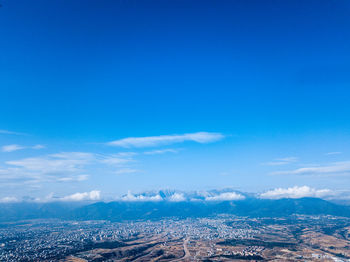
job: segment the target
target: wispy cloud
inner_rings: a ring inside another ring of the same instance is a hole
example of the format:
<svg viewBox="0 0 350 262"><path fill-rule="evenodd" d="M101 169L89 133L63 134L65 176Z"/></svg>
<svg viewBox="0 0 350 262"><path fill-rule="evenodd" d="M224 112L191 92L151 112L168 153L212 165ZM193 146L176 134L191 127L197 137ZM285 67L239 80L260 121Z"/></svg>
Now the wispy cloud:
<svg viewBox="0 0 350 262"><path fill-rule="evenodd" d="M135 173L139 172L139 170L131 168L124 168L120 169L116 171L115 170L115 174L121 175L122 174L128 174Z"/></svg>
<svg viewBox="0 0 350 262"><path fill-rule="evenodd" d="M128 156L129 157L122 157L118 155L112 155L100 160L101 162L109 165L120 166L121 166L129 162L133 161L133 159L132 158Z"/></svg>
<svg viewBox="0 0 350 262"><path fill-rule="evenodd" d="M298 158L296 157L284 157L286 158L282 158L274 159L274 160L270 162L264 163L266 165L272 166L276 166L285 165L297 162L298 160Z"/></svg>
<svg viewBox="0 0 350 262"><path fill-rule="evenodd" d="M328 196L333 195L332 191L328 189L317 189L311 188L307 186L293 186L295 187L283 188L278 188L271 190L268 191L264 193L260 194L260 198L267 199L272 199L291 198L314 197L320 198Z"/></svg>
<svg viewBox="0 0 350 262"><path fill-rule="evenodd" d="M12 145L8 145L2 146L2 152L12 152L20 150L25 148L25 147L15 144L10 144Z"/></svg>
<svg viewBox="0 0 350 262"><path fill-rule="evenodd" d="M76 182L84 181L88 180L89 176L90 175L86 175L82 174L84 175L79 175L72 177L61 177L57 178L57 181L60 182L71 182L78 181Z"/></svg>
<svg viewBox="0 0 350 262"><path fill-rule="evenodd" d="M220 133L198 132L196 133L191 133L179 135L163 135L159 136L141 137L131 137L113 141L107 143L107 145L128 148L156 147L160 146L178 143L182 143L187 141L191 141L199 143L208 143L218 141L225 137Z"/></svg>
<svg viewBox="0 0 350 262"><path fill-rule="evenodd" d="M93 160L94 160L94 155L90 153L72 152L68 152L70 153L66 153L52 154L47 156L41 157L37 157L21 159L19 160L7 161L6 164L26 169L26 170L49 173L64 172L73 172L77 171L81 167L86 164Z"/></svg>
<svg viewBox="0 0 350 262"><path fill-rule="evenodd" d="M42 149L46 148L46 146L38 144L31 147L33 149Z"/></svg>
<svg viewBox="0 0 350 262"><path fill-rule="evenodd" d="M0 134L11 135L27 135L27 134L19 132L10 131L8 130L0 129Z"/></svg>
<svg viewBox="0 0 350 262"><path fill-rule="evenodd" d="M16 181L20 187L23 183L59 182L85 181L88 177L85 168L88 165L94 163L96 159L95 155L91 153L75 152L62 152L64 153L53 154L37 157L25 158L16 160L6 161L5 164L8 165L0 170L0 180L5 181Z"/></svg>
<svg viewBox="0 0 350 262"><path fill-rule="evenodd" d="M345 161L343 162L336 162L328 165L311 167L305 167L292 170L283 171L279 171L271 173L271 174L278 175L316 175L337 174L350 174L350 161Z"/></svg>
<svg viewBox="0 0 350 262"><path fill-rule="evenodd" d="M179 149L175 149L167 148L169 149L163 149L157 150L147 151L143 153L146 155L155 155L169 153L178 153L179 151Z"/></svg>
<svg viewBox="0 0 350 262"><path fill-rule="evenodd" d="M39 184L45 182L56 182L60 183L65 182L79 182L87 180L90 176L89 173L93 170L102 170L111 174L116 173L132 173L138 171L129 167L127 163L134 161L132 157L133 154L115 154L107 155L85 152L62 152L54 154L50 154L37 157L24 158L20 159L5 161L4 165L0 167L0 181L15 183L20 186L26 183L35 183Z"/></svg>
<svg viewBox="0 0 350 262"><path fill-rule="evenodd" d="M343 153L341 152L329 152L324 155L338 155Z"/></svg>
<svg viewBox="0 0 350 262"><path fill-rule="evenodd" d="M12 152L25 149L34 149L36 150L45 148L45 146L38 144L39 145L29 146L23 146L15 144L10 144L12 145L6 145L1 147L2 152Z"/></svg>

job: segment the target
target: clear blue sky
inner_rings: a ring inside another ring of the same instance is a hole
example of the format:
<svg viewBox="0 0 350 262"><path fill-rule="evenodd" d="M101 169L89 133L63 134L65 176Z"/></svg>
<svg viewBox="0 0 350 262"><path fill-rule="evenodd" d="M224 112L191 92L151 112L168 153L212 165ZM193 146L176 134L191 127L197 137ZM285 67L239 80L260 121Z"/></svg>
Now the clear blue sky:
<svg viewBox="0 0 350 262"><path fill-rule="evenodd" d="M336 190L348 189L350 185L350 1L209 1L169 0L165 1L99 0L70 1L58 0L4 0L0 9L0 142L0 197L45 196L51 193L58 196L94 190L99 190L103 196L110 197L133 191L167 188L186 190L231 187L245 191L262 191L278 187L306 186ZM151 145L144 145L142 139L126 145L124 138L156 136L177 135L179 137L161 137ZM204 132L204 141L198 141L196 132Z"/></svg>

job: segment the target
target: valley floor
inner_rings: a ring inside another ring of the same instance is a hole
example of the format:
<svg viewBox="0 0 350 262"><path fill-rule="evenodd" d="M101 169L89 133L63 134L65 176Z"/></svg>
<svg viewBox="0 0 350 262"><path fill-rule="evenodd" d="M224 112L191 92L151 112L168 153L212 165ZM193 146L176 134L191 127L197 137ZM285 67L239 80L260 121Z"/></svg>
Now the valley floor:
<svg viewBox="0 0 350 262"><path fill-rule="evenodd" d="M350 220L346 218L327 216L294 216L283 218L253 218L230 216L229 215L206 218L188 219L169 218L157 221L139 221L116 223L105 221L75 221L45 220L23 221L15 223L5 223L0 225L0 261L68 261L72 262L91 261L237 261L350 261Z"/></svg>

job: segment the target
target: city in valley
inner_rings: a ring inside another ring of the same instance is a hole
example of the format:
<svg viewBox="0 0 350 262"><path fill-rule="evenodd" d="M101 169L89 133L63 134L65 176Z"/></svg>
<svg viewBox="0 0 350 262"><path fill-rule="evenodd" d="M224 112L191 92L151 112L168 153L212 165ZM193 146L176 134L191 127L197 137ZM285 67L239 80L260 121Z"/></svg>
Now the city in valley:
<svg viewBox="0 0 350 262"><path fill-rule="evenodd" d="M0 261L118 261L230 261L234 260L269 261L350 261L350 219L332 216L317 216L295 215L282 218L252 218L227 215L204 218L188 218L184 219L174 218L127 222L87 221L39 220L28 220L17 222L0 223Z"/></svg>
<svg viewBox="0 0 350 262"><path fill-rule="evenodd" d="M284 262L350 262L350 0L0 0L0 262L157 262L263 261Z"/></svg>

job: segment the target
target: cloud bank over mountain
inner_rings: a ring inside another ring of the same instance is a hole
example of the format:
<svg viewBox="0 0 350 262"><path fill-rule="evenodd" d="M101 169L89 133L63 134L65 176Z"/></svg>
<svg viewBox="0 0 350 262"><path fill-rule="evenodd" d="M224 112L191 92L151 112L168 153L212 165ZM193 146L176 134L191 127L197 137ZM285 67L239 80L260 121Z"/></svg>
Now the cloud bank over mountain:
<svg viewBox="0 0 350 262"><path fill-rule="evenodd" d="M235 201L244 200L248 198L273 199L279 199L288 198L295 199L307 197L329 199L339 197L345 192L338 192L327 189L317 189L307 186L293 186L295 187L283 188L276 188L259 194L255 193L247 193L241 192L231 189L200 191L193 191L187 192L171 190L164 190L147 192L136 194L131 193L131 190L125 195L120 198L116 200L129 201L173 201L177 202L188 201Z"/></svg>
<svg viewBox="0 0 350 262"><path fill-rule="evenodd" d="M335 193L328 189L319 189L319 190L305 186L293 186L295 187L283 188L278 188L271 190L268 191L264 193L260 194L260 198L267 199L272 199L291 198L297 198L310 197L323 198L329 196L333 196L334 194Z"/></svg>
<svg viewBox="0 0 350 262"><path fill-rule="evenodd" d="M45 197L41 198L27 198L22 199L12 196L6 196L0 199L0 203L6 203L27 201L36 202L58 202L101 201L141 202L190 202L194 201L211 202L239 201L247 199L269 199L273 200L282 199L296 199L308 197L315 198L319 198L328 200L337 199L350 199L350 192L346 191L336 191L328 189L317 189L307 186L293 186L295 187L283 188L277 188L266 191L262 193L248 193L242 192L232 189L192 191L164 190L149 191L138 193L133 193L129 190L126 194L119 197L109 198L107 199L103 197L103 192L97 189L86 192L79 192L64 196L56 196L52 193Z"/></svg>
<svg viewBox="0 0 350 262"><path fill-rule="evenodd" d="M206 197L205 200L208 201L227 201L238 200L242 200L246 197L238 193L234 192L224 192L226 193L221 193L217 195L211 196Z"/></svg>
<svg viewBox="0 0 350 262"><path fill-rule="evenodd" d="M58 199L61 201L97 201L101 199L100 192L101 191L95 190L94 190L90 192L77 193L60 198Z"/></svg>

